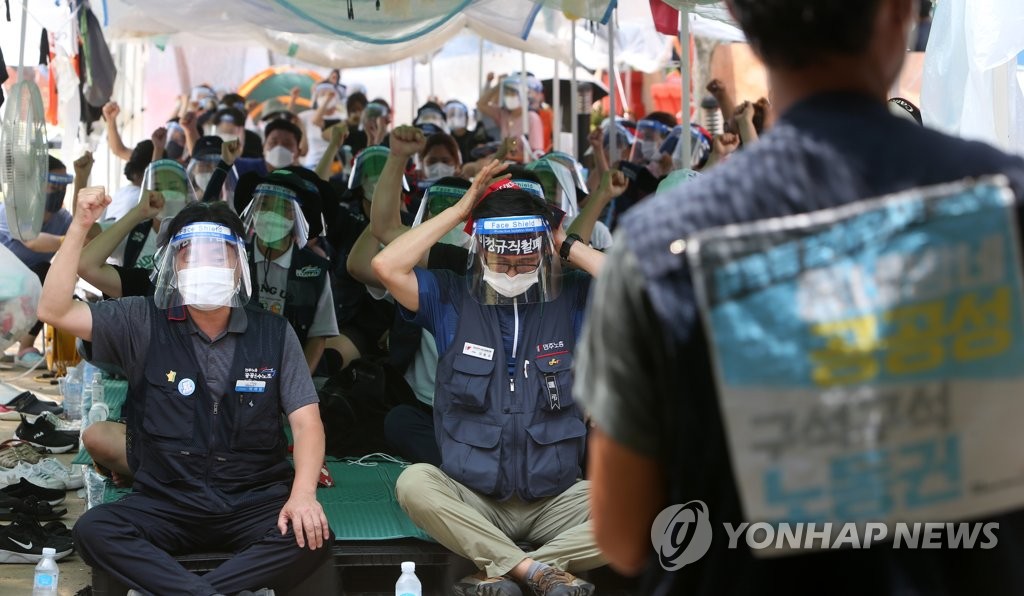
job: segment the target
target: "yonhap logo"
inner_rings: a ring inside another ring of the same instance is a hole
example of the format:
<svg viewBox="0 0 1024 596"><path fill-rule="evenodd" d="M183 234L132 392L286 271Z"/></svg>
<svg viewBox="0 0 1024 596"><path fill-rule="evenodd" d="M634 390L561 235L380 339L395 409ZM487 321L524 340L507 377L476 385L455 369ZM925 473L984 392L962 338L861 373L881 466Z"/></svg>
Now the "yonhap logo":
<svg viewBox="0 0 1024 596"><path fill-rule="evenodd" d="M713 533L707 505L703 501L695 500L681 505L673 505L663 510L654 521L651 531L651 539L661 565L666 571L675 571L702 558L708 551L712 541Z"/></svg>

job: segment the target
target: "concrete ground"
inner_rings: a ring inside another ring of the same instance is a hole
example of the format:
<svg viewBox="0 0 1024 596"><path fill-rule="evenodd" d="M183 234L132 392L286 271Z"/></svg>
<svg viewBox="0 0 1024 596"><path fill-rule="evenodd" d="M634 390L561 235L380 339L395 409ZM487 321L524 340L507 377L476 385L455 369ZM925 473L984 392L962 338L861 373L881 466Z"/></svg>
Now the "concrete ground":
<svg viewBox="0 0 1024 596"><path fill-rule="evenodd" d="M55 379L51 385L50 379L41 379L37 376L46 372L44 366L24 377L20 377L26 370L13 367L11 350L0 361L0 381L31 391L42 399L62 401ZM91 584L90 570L76 552L58 562L60 571L59 584L59 592L61 596L71 596ZM0 564L0 595L31 594L34 564ZM69 511L61 521L70 528L85 509L84 491L81 497L74 491L69 491L64 505ZM0 441L12 438L19 423L15 421L0 421ZM74 458L75 452L53 456L66 464Z"/></svg>

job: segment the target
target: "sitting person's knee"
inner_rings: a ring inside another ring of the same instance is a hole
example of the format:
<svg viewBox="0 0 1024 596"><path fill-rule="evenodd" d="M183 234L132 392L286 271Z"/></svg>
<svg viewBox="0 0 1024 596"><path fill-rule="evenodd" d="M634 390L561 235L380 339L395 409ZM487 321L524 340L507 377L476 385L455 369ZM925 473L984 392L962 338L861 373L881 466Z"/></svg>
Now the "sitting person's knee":
<svg viewBox="0 0 1024 596"><path fill-rule="evenodd" d="M416 503L415 495L422 493L425 485L431 482L436 478L438 474L444 474L436 467L429 464L417 463L406 468L399 477L396 483L396 495L399 502L404 508Z"/></svg>

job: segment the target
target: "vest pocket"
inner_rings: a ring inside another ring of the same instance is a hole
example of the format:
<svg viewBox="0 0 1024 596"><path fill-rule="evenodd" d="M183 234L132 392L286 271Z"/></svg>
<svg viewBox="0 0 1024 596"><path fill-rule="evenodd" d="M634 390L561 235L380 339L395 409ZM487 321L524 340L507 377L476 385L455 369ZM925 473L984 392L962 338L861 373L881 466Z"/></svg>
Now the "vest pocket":
<svg viewBox="0 0 1024 596"><path fill-rule="evenodd" d="M586 434L586 428L582 421L572 416L559 419L536 423L526 428L528 438L526 446L526 484L524 488L524 498L537 499L557 495L564 491L578 479L580 472L580 460L583 450L583 439Z"/></svg>
<svg viewBox="0 0 1024 596"><path fill-rule="evenodd" d="M572 397L573 373L572 367L573 363L573 355L568 353L555 356L538 359L535 362L540 374L542 409L549 411L557 411L571 407L574 402Z"/></svg>
<svg viewBox="0 0 1024 596"><path fill-rule="evenodd" d="M461 408L474 412L483 412L487 410L487 394L495 364L493 360L486 360L463 354L457 354L453 361L453 370L451 376L443 382L445 388L450 395L452 403Z"/></svg>
<svg viewBox="0 0 1024 596"><path fill-rule="evenodd" d="M236 394L238 412L233 433L232 448L259 452L273 450L277 445L282 426L276 400L271 400L264 392L254 394Z"/></svg>
<svg viewBox="0 0 1024 596"><path fill-rule="evenodd" d="M173 372L173 380L169 380L170 372L147 370L146 374L147 384L145 406L142 427L147 433L161 438L182 439L192 439L195 413L200 397L200 392L196 384L198 380L195 373Z"/></svg>
<svg viewBox="0 0 1024 596"><path fill-rule="evenodd" d="M492 494L496 491L501 465L500 450L501 426L443 416L443 427L447 436L441 446L443 471L457 481L475 490L485 494Z"/></svg>

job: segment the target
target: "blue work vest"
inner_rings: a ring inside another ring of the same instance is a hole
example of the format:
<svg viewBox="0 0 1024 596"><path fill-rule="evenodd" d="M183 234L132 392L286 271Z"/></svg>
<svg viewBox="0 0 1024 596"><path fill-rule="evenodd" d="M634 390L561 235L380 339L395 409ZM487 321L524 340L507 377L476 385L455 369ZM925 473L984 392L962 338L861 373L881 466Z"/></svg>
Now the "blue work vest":
<svg viewBox="0 0 1024 596"><path fill-rule="evenodd" d="M288 272L284 309L281 314L292 325L301 345L305 346L309 331L314 321L320 296L329 278L330 262L307 248L298 249L296 246L292 252L291 263ZM252 279L259 292L261 290L255 262L250 256ZM249 255L253 255L256 248L250 244L247 248Z"/></svg>
<svg viewBox="0 0 1024 596"><path fill-rule="evenodd" d="M287 444L281 421L280 386L281 353L287 322L256 307L246 307L247 329L237 340L231 369L217 373L225 375L227 391L220 401L211 396L194 352L184 309L160 310L150 301L152 312L152 341L145 359L145 374L141 387L130 387L131 414L128 418L129 460L134 473L135 490L214 513L226 513L241 507L288 496L294 473L287 459ZM263 391L244 391L256 385ZM249 380L249 387L236 383Z"/></svg>
<svg viewBox="0 0 1024 596"><path fill-rule="evenodd" d="M463 298L456 334L450 348L439 358L434 406L435 431L442 458L442 470L455 480L482 494L501 500L516 496L528 501L561 494L580 478L586 429L572 395L575 338L573 302L566 294L551 303L518 306L522 328L515 357L514 374L510 375L496 307L479 305L467 292Z"/></svg>

